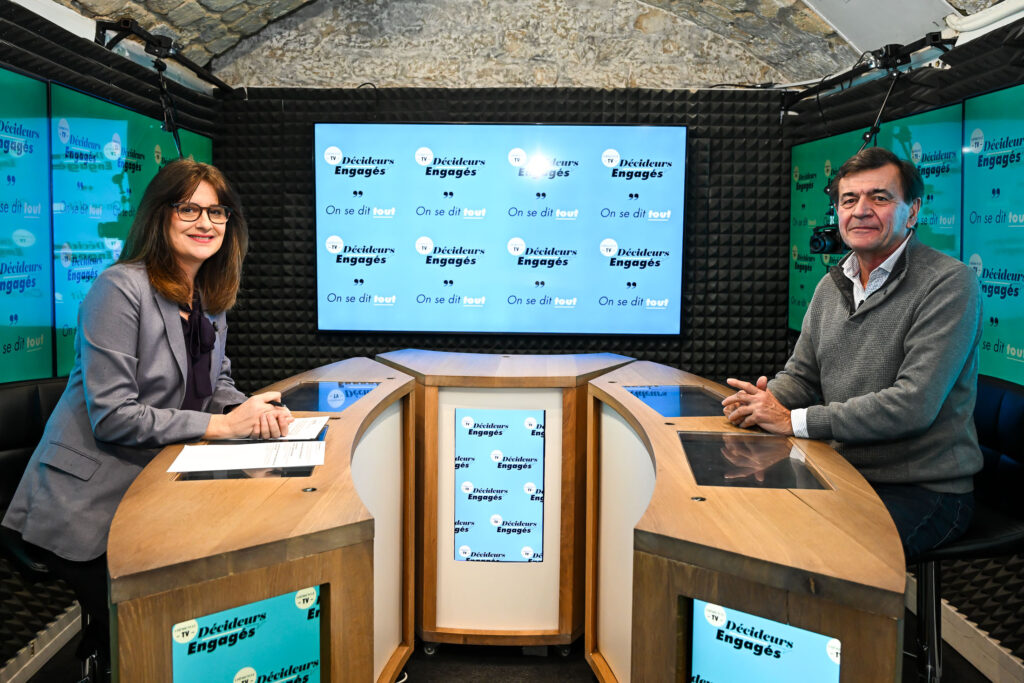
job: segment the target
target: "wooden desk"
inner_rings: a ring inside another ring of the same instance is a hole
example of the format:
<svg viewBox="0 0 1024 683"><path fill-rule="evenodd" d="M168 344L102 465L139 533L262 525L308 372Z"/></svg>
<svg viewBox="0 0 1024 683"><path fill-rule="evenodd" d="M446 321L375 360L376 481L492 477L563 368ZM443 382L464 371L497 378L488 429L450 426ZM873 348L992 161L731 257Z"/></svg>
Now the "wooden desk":
<svg viewBox="0 0 1024 683"><path fill-rule="evenodd" d="M282 392L304 381L380 382L378 386L328 423L325 464L308 477L231 480L181 481L166 471L182 447L167 447L141 473L122 500L112 524L108 548L111 602L120 681L171 681L171 628L176 623L311 586L321 585L321 681L394 681L413 647L413 545L412 541L413 479L413 378L366 358L353 358L306 372L266 388ZM295 413L302 417L325 413Z"/></svg>
<svg viewBox="0 0 1024 683"><path fill-rule="evenodd" d="M498 355L438 352L409 349L380 354L377 359L416 377L417 434L417 625L421 638L430 643L525 645L567 645L580 636L583 623L584 477L586 382L597 375L630 362L629 358L612 354L543 355ZM454 487L454 412L457 407L508 409L544 409L546 417L544 496L544 545L553 549L540 564L511 563L455 562L454 555L453 509Z"/></svg>
<svg viewBox="0 0 1024 683"><path fill-rule="evenodd" d="M687 599L705 600L838 638L842 643L841 682L900 681L905 564L898 533L880 500L853 467L824 443L796 438L789 440L805 454L807 464L827 486L825 490L740 488L697 485L680 442L678 432L750 433L732 426L723 416L665 418L624 388L628 386L677 385L702 387L724 398L734 390L682 371L647 362L636 362L590 381L587 410L590 429L588 448L586 657L600 681L673 681L688 669L685 639L690 620L683 607Z"/></svg>

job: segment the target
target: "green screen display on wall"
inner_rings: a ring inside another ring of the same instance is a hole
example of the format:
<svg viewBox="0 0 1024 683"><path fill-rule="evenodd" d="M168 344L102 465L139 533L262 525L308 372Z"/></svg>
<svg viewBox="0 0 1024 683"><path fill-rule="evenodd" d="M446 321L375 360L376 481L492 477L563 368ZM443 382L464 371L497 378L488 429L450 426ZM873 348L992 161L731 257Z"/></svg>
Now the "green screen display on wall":
<svg viewBox="0 0 1024 683"><path fill-rule="evenodd" d="M98 274L118 258L146 186L162 166L178 157L172 135L162 130L161 122L113 104L55 84L51 88L51 147L53 195L53 240L54 320L57 342L57 375L67 375L73 365L78 307ZM182 154L206 162L212 161L212 141L208 138L181 129Z"/></svg>
<svg viewBox="0 0 1024 683"><path fill-rule="evenodd" d="M978 274L982 291L983 327L980 355L980 373L1024 385L1024 241L1024 127L1021 122L1024 109L1024 85L969 100L965 103L963 138L964 174L964 219L963 258Z"/></svg>
<svg viewBox="0 0 1024 683"><path fill-rule="evenodd" d="M0 92L5 93L0 103L0 382L47 378L53 375L52 281L51 277L49 189L47 151L47 86L45 82L0 69Z"/></svg>

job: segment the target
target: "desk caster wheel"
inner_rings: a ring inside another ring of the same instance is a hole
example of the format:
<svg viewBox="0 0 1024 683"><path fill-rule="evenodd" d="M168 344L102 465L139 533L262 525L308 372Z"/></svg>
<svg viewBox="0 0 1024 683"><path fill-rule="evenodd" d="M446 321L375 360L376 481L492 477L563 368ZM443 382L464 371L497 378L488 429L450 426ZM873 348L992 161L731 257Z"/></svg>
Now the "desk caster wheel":
<svg viewBox="0 0 1024 683"><path fill-rule="evenodd" d="M571 645L561 645L557 647L558 653L561 657L565 658L570 656L572 649Z"/></svg>
<svg viewBox="0 0 1024 683"><path fill-rule="evenodd" d="M423 642L423 653L427 656L432 656L436 655L439 647L439 643L427 642Z"/></svg>

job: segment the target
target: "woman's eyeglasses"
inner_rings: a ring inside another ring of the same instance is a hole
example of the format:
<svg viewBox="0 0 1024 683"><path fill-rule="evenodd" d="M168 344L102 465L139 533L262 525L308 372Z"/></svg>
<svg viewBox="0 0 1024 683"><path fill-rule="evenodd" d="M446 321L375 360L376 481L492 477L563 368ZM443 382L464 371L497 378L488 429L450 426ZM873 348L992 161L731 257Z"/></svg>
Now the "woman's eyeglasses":
<svg viewBox="0 0 1024 683"><path fill-rule="evenodd" d="M225 224L230 217L232 211L229 207L222 205L212 205L205 207L189 202L178 202L171 205L174 208L179 219L186 222L193 222L197 221L205 210L211 222L217 224Z"/></svg>

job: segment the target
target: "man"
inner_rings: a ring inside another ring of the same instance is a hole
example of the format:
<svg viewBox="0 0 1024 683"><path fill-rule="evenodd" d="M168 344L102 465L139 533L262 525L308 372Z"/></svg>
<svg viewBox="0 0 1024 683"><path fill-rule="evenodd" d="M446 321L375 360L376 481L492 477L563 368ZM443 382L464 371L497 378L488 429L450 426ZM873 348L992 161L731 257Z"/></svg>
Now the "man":
<svg viewBox="0 0 1024 683"><path fill-rule="evenodd" d="M894 519L908 559L958 536L966 529L973 511L973 475L983 464L973 421L981 328L980 293L976 275L967 266L920 243L914 233L924 185L915 167L880 147L864 149L842 165L829 189L837 209L840 234L852 251L817 284L792 357L771 383L763 376L755 384L730 378L727 383L740 391L722 401L727 419L741 427L759 426L772 433L828 440L871 483Z"/></svg>

